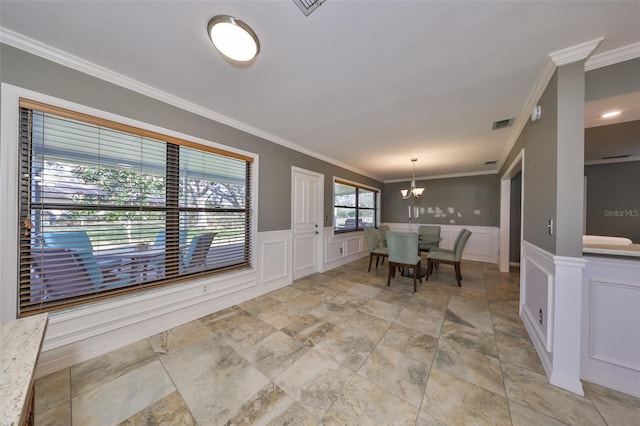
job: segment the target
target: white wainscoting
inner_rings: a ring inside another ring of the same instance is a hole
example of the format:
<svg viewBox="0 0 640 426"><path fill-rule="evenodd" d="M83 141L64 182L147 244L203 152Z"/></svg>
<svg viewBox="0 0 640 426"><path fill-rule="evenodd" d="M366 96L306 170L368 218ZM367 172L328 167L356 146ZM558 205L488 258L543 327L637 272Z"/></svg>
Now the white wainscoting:
<svg viewBox="0 0 640 426"><path fill-rule="evenodd" d="M526 241L522 241L522 252L520 298L520 315L548 376L550 383L580 395L584 395L580 377L580 349L582 285L582 269L585 263L582 258L556 256Z"/></svg>
<svg viewBox="0 0 640 426"><path fill-rule="evenodd" d="M581 378L623 392L640 397L640 261L610 257L586 256L587 263L583 274L582 339Z"/></svg>
<svg viewBox="0 0 640 426"><path fill-rule="evenodd" d="M323 272L348 263L368 255L369 251L364 232L351 232L334 234L333 228L328 227L324 229L325 240L324 238L324 262L322 270Z"/></svg>
<svg viewBox="0 0 640 426"><path fill-rule="evenodd" d="M499 227L479 226L449 225L435 224L441 227L441 234L442 240L440 244L442 248L452 249L456 238L461 229L465 228L472 232L463 252L463 259L492 263L497 263L499 256L499 243ZM405 223L388 223L391 230L401 232L416 232L420 225L431 225L429 224L422 224L418 225Z"/></svg>
<svg viewBox="0 0 640 426"><path fill-rule="evenodd" d="M553 255L523 240L522 247L520 278L520 315L536 349L547 374L549 376L552 370L552 358L551 353L552 349L553 311L553 300L554 294L553 290L555 270ZM542 310L542 325L540 321L540 310Z"/></svg>
<svg viewBox="0 0 640 426"><path fill-rule="evenodd" d="M202 317L285 286L291 283L291 230L257 233L257 255L253 269L234 272L193 280L181 285L170 286L120 298L49 314L49 321L36 373L39 377L86 360L163 331Z"/></svg>

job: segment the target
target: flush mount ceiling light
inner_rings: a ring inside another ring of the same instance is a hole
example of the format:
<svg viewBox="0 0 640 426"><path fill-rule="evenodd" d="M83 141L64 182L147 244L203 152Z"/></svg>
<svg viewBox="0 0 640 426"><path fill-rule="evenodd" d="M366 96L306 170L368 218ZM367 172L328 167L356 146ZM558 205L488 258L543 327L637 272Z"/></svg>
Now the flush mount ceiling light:
<svg viewBox="0 0 640 426"><path fill-rule="evenodd" d="M410 190L401 190L402 197L404 200L409 199L412 195L416 198L420 197L425 189L426 188L420 188L416 187L415 180L415 163L417 160L417 158L412 158L411 160L413 164L413 173L412 177Z"/></svg>
<svg viewBox="0 0 640 426"><path fill-rule="evenodd" d="M227 15L217 15L210 20L207 27L209 36L216 49L224 56L234 61L243 62L248 62L255 58L259 52L260 46L257 36L247 24L237 18Z"/></svg>
<svg viewBox="0 0 640 426"><path fill-rule="evenodd" d="M616 111L612 111L602 114L601 117L602 118L604 119L611 118L615 117L621 114L621 111L619 110L614 110Z"/></svg>

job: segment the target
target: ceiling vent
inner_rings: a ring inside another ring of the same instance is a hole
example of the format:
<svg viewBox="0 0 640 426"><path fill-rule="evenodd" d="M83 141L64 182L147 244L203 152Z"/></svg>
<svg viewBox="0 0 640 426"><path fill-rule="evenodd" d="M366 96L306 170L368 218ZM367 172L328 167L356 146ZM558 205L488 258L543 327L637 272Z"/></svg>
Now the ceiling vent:
<svg viewBox="0 0 640 426"><path fill-rule="evenodd" d="M506 119L493 122L492 129L492 130L496 130L509 127L513 124L514 120L514 118L509 118L511 119Z"/></svg>
<svg viewBox="0 0 640 426"><path fill-rule="evenodd" d="M307 16L322 4L326 1L324 0L293 0L293 1L303 13L306 17Z"/></svg>
<svg viewBox="0 0 640 426"><path fill-rule="evenodd" d="M483 164L487 166L490 165L494 165L498 162L495 160L490 160L492 161L487 161Z"/></svg>

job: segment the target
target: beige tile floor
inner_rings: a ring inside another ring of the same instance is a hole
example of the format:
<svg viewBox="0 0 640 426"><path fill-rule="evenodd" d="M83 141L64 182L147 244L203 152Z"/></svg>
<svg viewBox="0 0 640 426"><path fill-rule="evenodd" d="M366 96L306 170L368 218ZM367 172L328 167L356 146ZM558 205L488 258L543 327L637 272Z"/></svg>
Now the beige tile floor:
<svg viewBox="0 0 640 426"><path fill-rule="evenodd" d="M322 274L310 276L279 290L44 377L36 381L35 406L36 425L193 425L511 425L640 425L640 399L585 382L585 398L549 385L542 366L518 315L518 274L500 274L494 265L463 261L463 287L457 288L452 270L445 265L413 294L411 279L397 277L386 287L386 266L367 273L367 258Z"/></svg>

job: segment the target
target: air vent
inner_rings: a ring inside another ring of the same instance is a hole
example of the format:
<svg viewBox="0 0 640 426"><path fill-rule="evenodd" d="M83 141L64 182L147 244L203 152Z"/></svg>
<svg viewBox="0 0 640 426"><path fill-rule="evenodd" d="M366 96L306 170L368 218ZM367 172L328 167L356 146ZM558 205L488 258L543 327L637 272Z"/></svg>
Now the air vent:
<svg viewBox="0 0 640 426"><path fill-rule="evenodd" d="M303 13L306 17L307 16L322 4L323 4L325 0L293 0L293 1Z"/></svg>
<svg viewBox="0 0 640 426"><path fill-rule="evenodd" d="M487 161L483 164L486 165L494 165L498 162L495 160L490 160L492 161Z"/></svg>
<svg viewBox="0 0 640 426"><path fill-rule="evenodd" d="M507 119L496 121L493 123L492 130L496 130L509 127L513 124L514 118L509 118L511 119Z"/></svg>
<svg viewBox="0 0 640 426"><path fill-rule="evenodd" d="M630 154L625 154L625 155L607 156L601 158L604 160L615 159L626 158L631 156Z"/></svg>

